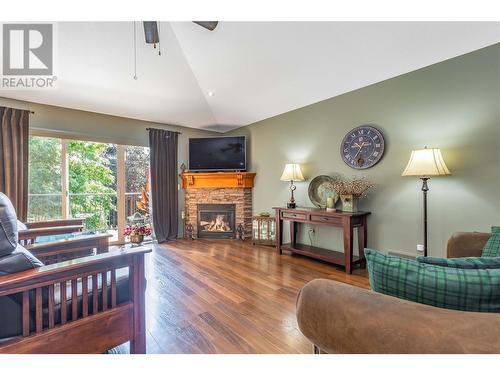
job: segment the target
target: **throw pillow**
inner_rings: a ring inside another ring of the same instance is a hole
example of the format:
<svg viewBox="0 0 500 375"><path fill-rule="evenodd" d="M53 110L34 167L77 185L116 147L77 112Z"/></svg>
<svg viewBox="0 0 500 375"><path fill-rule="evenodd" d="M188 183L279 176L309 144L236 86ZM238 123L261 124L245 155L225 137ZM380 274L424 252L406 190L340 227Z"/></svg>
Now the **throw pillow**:
<svg viewBox="0 0 500 375"><path fill-rule="evenodd" d="M20 245L18 245L15 251L8 255L0 257L0 275L6 275L24 271L31 269L37 268L43 266L43 263L30 252Z"/></svg>
<svg viewBox="0 0 500 375"><path fill-rule="evenodd" d="M0 192L0 256L8 255L12 253L16 248L18 242L17 223L17 219L15 210L9 198L4 194Z"/></svg>
<svg viewBox="0 0 500 375"><path fill-rule="evenodd" d="M418 256L417 261L421 263L431 264L444 267L450 267L470 269L479 269L500 268L500 257L473 257L451 258L441 258Z"/></svg>
<svg viewBox="0 0 500 375"><path fill-rule="evenodd" d="M490 312L500 312L500 269L474 269L446 267L423 263L415 260L386 255L374 250L366 249L365 252L371 286L374 291L407 300L443 308L467 311Z"/></svg>
<svg viewBox="0 0 500 375"><path fill-rule="evenodd" d="M482 251L482 257L500 257L500 227L493 226L491 229L491 237L489 238Z"/></svg>

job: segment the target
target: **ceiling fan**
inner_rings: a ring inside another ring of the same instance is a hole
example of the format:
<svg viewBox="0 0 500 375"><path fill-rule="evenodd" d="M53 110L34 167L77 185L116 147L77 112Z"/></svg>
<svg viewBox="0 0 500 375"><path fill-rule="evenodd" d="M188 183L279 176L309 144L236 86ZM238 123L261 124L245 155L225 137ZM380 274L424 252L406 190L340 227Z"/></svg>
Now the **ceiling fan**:
<svg viewBox="0 0 500 375"><path fill-rule="evenodd" d="M145 36L145 40L147 44L153 44L154 48L156 48L156 44L160 44L160 34L159 30L160 24L156 21L143 21L144 30ZM137 73L137 43L136 22L133 22L134 30L134 74L133 76L134 80L138 80ZM191 21L194 23L206 29L207 30L212 31L218 26L218 21ZM161 55L161 44L158 50L158 55Z"/></svg>
<svg viewBox="0 0 500 375"><path fill-rule="evenodd" d="M156 49L156 44L160 42L159 39L159 27L157 21L143 21L145 36L146 43L155 45L154 46ZM218 21L191 21L194 23L212 32L218 25Z"/></svg>

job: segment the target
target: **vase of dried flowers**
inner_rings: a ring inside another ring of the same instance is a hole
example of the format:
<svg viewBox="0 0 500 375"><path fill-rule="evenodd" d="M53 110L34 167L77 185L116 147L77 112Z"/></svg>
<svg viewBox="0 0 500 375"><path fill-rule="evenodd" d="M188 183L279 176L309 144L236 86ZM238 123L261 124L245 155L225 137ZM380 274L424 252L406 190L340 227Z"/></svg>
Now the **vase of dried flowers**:
<svg viewBox="0 0 500 375"><path fill-rule="evenodd" d="M334 183L334 188L339 195L342 203L342 211L351 212L356 212L358 209L358 202L359 198L366 195L366 191L373 187L375 185L364 178L354 178L349 180L339 180Z"/></svg>

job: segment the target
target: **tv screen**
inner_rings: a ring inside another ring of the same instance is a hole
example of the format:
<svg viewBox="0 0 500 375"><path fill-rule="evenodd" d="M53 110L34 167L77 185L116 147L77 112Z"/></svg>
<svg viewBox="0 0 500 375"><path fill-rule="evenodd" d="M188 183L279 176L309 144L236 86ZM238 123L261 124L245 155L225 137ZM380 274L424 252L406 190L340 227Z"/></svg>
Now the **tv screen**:
<svg viewBox="0 0 500 375"><path fill-rule="evenodd" d="M227 170L246 170L246 137L242 136L235 137L194 138L189 138L189 170L194 171L205 171L210 170L214 171Z"/></svg>

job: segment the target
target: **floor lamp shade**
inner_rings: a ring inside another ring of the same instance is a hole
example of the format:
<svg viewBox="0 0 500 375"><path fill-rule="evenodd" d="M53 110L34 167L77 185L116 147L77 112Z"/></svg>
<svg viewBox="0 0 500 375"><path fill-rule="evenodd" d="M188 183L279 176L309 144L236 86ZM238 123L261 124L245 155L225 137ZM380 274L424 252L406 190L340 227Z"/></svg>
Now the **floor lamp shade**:
<svg viewBox="0 0 500 375"><path fill-rule="evenodd" d="M422 181L423 203L423 211L424 216L423 220L424 230L424 256L427 256L427 252L428 248L427 243L427 193L429 188L427 183L431 176L447 175L451 174L444 161L440 149L434 148L431 149L425 148L418 150L413 150L411 153L410 159L405 169L402 174L402 176L418 176Z"/></svg>
<svg viewBox="0 0 500 375"><path fill-rule="evenodd" d="M451 174L443 159L440 149L436 148L423 148L425 149L415 150L411 152L410 160L402 174L402 176L411 176L426 177L442 175L448 175Z"/></svg>

